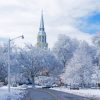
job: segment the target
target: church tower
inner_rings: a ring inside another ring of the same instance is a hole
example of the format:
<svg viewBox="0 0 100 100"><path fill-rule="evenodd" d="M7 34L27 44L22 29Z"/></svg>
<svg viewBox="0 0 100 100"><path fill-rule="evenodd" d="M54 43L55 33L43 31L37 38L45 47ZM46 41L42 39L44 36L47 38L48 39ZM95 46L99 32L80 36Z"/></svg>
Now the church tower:
<svg viewBox="0 0 100 100"><path fill-rule="evenodd" d="M46 34L44 26L44 21L43 16L43 12L42 10L41 16L40 25L38 34L37 39L37 47L44 49L47 49L48 48L48 44L46 40Z"/></svg>

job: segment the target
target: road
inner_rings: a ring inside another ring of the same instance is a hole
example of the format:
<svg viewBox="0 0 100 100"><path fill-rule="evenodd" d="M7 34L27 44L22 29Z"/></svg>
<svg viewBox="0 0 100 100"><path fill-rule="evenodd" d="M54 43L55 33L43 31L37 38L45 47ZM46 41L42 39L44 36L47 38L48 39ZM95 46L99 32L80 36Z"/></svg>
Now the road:
<svg viewBox="0 0 100 100"><path fill-rule="evenodd" d="M71 94L63 92L53 90L49 89L35 89L29 88L31 89L27 89L27 93L24 99L25 100L92 100L94 99L90 99L83 97Z"/></svg>

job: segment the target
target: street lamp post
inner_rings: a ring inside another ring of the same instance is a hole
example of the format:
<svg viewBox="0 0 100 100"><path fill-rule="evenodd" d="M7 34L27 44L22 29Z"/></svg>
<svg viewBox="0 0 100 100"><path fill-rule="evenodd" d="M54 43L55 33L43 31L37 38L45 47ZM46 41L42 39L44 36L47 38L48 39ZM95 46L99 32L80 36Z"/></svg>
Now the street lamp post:
<svg viewBox="0 0 100 100"><path fill-rule="evenodd" d="M10 42L16 39L20 38L24 39L24 38L23 34L22 36L19 36L15 38L11 39L9 37L8 46L8 92L10 92L10 86L11 82L10 69Z"/></svg>

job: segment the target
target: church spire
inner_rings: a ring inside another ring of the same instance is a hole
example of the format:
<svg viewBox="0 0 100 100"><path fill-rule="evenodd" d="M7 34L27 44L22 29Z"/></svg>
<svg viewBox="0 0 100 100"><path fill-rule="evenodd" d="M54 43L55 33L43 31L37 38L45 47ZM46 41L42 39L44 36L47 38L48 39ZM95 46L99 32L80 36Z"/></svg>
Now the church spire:
<svg viewBox="0 0 100 100"><path fill-rule="evenodd" d="M44 31L44 22L43 15L43 11L42 9L41 14L40 26L39 30L42 31L40 30Z"/></svg>
<svg viewBox="0 0 100 100"><path fill-rule="evenodd" d="M48 44L46 40L46 33L44 27L44 23L43 14L43 10L41 14L40 25L39 30L37 38L37 47L43 48L46 49L48 48Z"/></svg>

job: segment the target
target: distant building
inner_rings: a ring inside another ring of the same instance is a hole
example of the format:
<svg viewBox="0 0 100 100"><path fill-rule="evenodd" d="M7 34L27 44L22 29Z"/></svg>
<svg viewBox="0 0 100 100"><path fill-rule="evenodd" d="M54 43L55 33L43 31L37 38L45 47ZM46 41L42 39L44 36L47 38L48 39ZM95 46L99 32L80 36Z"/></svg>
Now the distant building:
<svg viewBox="0 0 100 100"><path fill-rule="evenodd" d="M46 38L46 34L45 30L44 25L43 13L42 11L41 16L40 25L38 34L37 39L37 47L44 49L47 49L48 48L48 44Z"/></svg>

